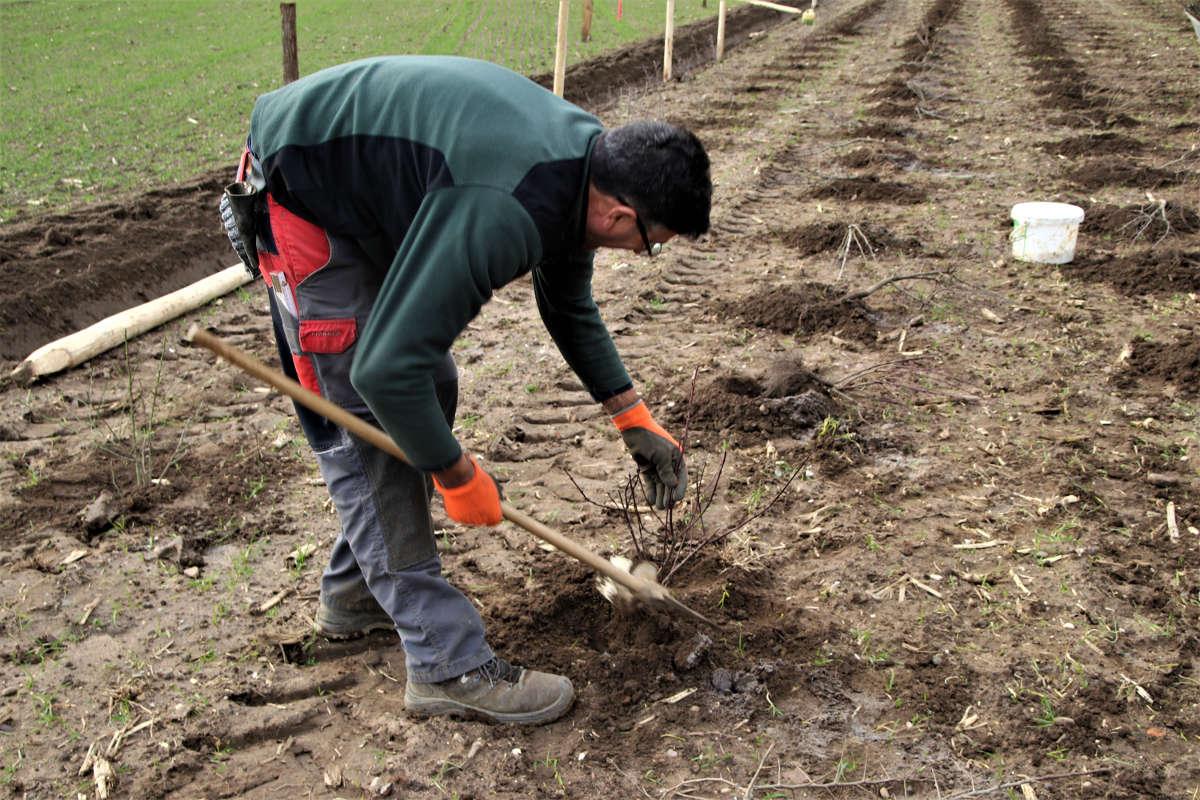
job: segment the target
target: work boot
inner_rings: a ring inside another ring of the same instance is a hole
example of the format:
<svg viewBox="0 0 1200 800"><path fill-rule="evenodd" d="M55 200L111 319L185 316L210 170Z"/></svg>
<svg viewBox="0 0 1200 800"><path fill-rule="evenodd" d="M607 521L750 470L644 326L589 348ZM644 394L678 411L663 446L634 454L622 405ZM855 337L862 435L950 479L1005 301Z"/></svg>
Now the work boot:
<svg viewBox="0 0 1200 800"><path fill-rule="evenodd" d="M563 676L516 667L499 658L493 658L481 666L459 677L437 683L416 683L408 681L405 692L405 707L410 713L422 716L445 715L475 717L490 721L514 724L543 724L559 718L571 707L575 693L570 680Z"/></svg>
<svg viewBox="0 0 1200 800"><path fill-rule="evenodd" d="M317 633L329 639L338 640L357 638L374 631L385 630L395 631L396 627L392 618L377 605L371 610L347 611L331 608L321 601L317 611L315 629Z"/></svg>

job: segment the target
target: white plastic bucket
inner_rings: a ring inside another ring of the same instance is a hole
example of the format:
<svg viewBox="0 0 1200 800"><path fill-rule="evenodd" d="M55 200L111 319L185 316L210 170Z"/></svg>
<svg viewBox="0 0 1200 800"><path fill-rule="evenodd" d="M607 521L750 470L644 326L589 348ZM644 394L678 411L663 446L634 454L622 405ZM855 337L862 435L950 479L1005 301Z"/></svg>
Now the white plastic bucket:
<svg viewBox="0 0 1200 800"><path fill-rule="evenodd" d="M1012 207L1011 214L1013 228L1010 234L1013 258L1025 261L1052 264L1062 264L1070 262L1074 257L1079 225L1085 216L1082 208L1071 204L1051 202L1023 202Z"/></svg>

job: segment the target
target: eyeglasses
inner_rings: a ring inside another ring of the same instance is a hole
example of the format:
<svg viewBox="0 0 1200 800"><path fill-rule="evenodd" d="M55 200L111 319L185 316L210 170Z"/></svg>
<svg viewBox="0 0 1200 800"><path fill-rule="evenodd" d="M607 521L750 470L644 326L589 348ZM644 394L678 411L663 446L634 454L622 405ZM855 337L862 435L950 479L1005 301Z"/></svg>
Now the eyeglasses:
<svg viewBox="0 0 1200 800"><path fill-rule="evenodd" d="M651 242L649 238L647 229L640 217L640 215L630 203L618 195L617 200L623 204L633 209L635 213L635 222L645 246L645 251L648 257L653 257L659 255L662 250L662 244L657 242Z"/></svg>

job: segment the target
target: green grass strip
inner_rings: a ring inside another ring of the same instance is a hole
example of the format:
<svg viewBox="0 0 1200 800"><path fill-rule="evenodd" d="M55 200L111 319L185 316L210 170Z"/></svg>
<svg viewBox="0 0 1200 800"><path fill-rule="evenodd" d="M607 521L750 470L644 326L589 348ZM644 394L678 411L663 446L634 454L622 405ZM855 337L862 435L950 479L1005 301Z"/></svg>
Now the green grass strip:
<svg viewBox="0 0 1200 800"><path fill-rule="evenodd" d="M236 159L255 97L282 84L279 3L241 0L136 0L132 2L39 0L32 2L0 2L0 222L192 177ZM297 4L299 61L302 75L345 61L382 54L456 54L488 59L529 75L552 69L558 2L552 0L301 0ZM582 1L572 0L569 64L661 33L665 25L663 0L624 0L623 20L615 21L616 0L596 0L591 42L581 44ZM677 4L676 25L715 14L717 2L681 0Z"/></svg>

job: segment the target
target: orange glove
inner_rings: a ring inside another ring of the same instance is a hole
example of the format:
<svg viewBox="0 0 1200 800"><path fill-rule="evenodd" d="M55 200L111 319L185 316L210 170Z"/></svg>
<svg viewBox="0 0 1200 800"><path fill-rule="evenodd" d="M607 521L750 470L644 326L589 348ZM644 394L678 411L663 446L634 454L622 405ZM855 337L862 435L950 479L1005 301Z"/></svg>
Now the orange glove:
<svg viewBox="0 0 1200 800"><path fill-rule="evenodd" d="M494 479L481 468L473 457L467 456L474 470L472 477L464 484L450 488L444 487L435 475L434 480L435 489L441 494L447 515L455 521L466 525L481 526L490 526L499 524L503 518L500 489Z"/></svg>
<svg viewBox="0 0 1200 800"><path fill-rule="evenodd" d="M638 466L648 501L657 508L663 511L683 499L686 491L687 475L682 449L676 440L655 422L643 401L639 400L634 404L611 418L621 434L623 440Z"/></svg>

